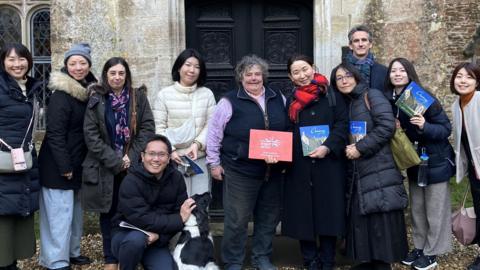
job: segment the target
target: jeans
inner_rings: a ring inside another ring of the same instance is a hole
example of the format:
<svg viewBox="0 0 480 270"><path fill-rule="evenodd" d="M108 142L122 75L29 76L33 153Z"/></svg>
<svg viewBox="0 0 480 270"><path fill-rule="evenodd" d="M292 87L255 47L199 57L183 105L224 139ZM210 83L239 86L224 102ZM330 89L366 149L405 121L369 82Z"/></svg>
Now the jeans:
<svg viewBox="0 0 480 270"><path fill-rule="evenodd" d="M222 240L222 258L225 265L225 269L234 268L241 268L245 255L245 247L248 235L248 224L253 214L254 228L252 240L252 262L261 257L270 257L272 250L272 242L279 219L280 211L280 199L281 183L280 179L272 179L272 176L267 182L262 178L256 179L242 175L225 168L225 176L223 184L224 226L224 236Z"/></svg>
<svg viewBox="0 0 480 270"><path fill-rule="evenodd" d="M45 267L54 269L64 267L69 265L69 258L80 256L80 242L82 234L83 224L83 219L80 198L78 192L73 190L67 190L53 189L42 187L40 195L40 249L39 264Z"/></svg>
<svg viewBox="0 0 480 270"><path fill-rule="evenodd" d="M332 268L335 264L336 238L335 236L319 236L319 240L320 246L318 247L316 242L312 241L300 240L300 245L301 251L305 265L309 265L313 261L317 261L319 265L332 266Z"/></svg>
<svg viewBox="0 0 480 270"><path fill-rule="evenodd" d="M114 233L112 239L112 246L111 248L113 255L119 259L120 270L135 270L138 264L142 263L144 270L156 270L160 269L165 270L171 270L175 269L175 264L172 256L167 246L161 247L156 246L155 243L147 246L147 236L140 231L127 229L120 229Z"/></svg>
<svg viewBox="0 0 480 270"><path fill-rule="evenodd" d="M118 262L117 258L112 254L111 247L111 231L112 227L111 223L114 216L116 212L118 203L118 195L121 181L126 174L121 173L114 177L114 183L113 190L112 203L111 207L108 213L101 213L99 218L100 228L102 236L103 247L104 259L105 264L117 264Z"/></svg>

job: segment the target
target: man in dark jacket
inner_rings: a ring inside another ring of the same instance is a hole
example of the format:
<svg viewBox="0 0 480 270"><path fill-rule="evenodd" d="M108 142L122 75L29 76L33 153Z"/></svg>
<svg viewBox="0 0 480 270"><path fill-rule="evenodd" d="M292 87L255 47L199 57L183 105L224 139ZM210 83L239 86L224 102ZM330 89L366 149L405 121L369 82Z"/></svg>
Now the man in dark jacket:
<svg viewBox="0 0 480 270"><path fill-rule="evenodd" d="M184 224L195 207L195 203L191 198L187 200L187 195L185 183L182 174L170 164L171 145L167 138L161 135L156 135L148 140L145 148L141 154L142 163L134 164L129 170L120 187L118 208L113 222L117 227L113 229L112 246L112 251L119 260L120 270L135 270L140 261L145 270L162 269L175 269L175 264L168 248L168 244L171 238L183 228ZM126 229L126 223L132 225Z"/></svg>
<svg viewBox="0 0 480 270"><path fill-rule="evenodd" d="M373 45L373 40L372 33L366 25L359 25L354 27L348 32L349 46L350 50L343 60L356 67L361 74L365 82L368 82L370 88L378 89L383 91L384 89L385 79L387 75L387 67L377 62L376 61L373 55L370 51Z"/></svg>

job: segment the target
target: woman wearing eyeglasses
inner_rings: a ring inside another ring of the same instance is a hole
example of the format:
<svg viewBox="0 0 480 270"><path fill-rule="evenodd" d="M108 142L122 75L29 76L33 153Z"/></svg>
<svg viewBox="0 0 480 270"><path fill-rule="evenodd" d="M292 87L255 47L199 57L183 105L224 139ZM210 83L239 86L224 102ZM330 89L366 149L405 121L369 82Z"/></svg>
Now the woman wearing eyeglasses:
<svg viewBox="0 0 480 270"><path fill-rule="evenodd" d="M302 55L296 55L289 58L287 67L289 77L295 86L292 97L288 102L288 114L293 127L293 166L288 170L284 191L284 214L282 222L282 233L290 237L300 240L300 246L305 266L309 269L318 269L327 270L334 269L335 259L335 248L337 237L344 235L345 219L345 198L346 163L344 152L347 140L348 122L347 110L343 99L338 92L334 92L329 88L327 79L322 75L315 72L313 62L309 57ZM328 137L321 145L308 152L302 149L303 133L300 129L317 125L321 129L329 128Z"/></svg>
<svg viewBox="0 0 480 270"><path fill-rule="evenodd" d="M88 211L100 212L100 221L103 243L105 270L116 270L118 261L111 252L111 219L115 213L118 201L118 193L121 182L130 166L138 163L142 151L148 138L154 134L154 122L152 112L146 94L146 88L143 86L137 89L133 88L130 69L125 59L118 57L113 57L106 62L103 68L101 84L94 85L89 88L95 92L90 98L87 107L84 124L84 131L85 141L88 148L88 153L83 165L83 174L82 197L83 208Z"/></svg>
<svg viewBox="0 0 480 270"><path fill-rule="evenodd" d="M349 269L382 270L391 269L391 263L401 261L408 252L408 247L403 209L407 207L408 197L403 184L403 178L395 165L390 146L390 142L395 130L395 119L389 102L380 90L370 89L354 66L343 62L333 70L331 79L333 88L343 94L347 103L350 123L350 143L345 150L345 154L349 161L347 198L347 215L346 246L347 256L359 263Z"/></svg>

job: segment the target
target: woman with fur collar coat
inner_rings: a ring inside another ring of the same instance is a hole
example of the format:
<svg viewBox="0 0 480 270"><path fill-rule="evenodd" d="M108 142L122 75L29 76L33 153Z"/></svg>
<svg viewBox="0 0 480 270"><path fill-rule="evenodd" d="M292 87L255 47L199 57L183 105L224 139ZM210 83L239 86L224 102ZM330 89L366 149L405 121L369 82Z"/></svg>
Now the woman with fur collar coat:
<svg viewBox="0 0 480 270"><path fill-rule="evenodd" d="M90 264L89 258L80 255L80 243L82 232L82 212L79 195L82 175L82 164L87 152L83 134L83 121L89 95L87 91L87 86L96 80L90 70L91 65L90 48L85 42L75 45L65 53L64 66L60 72L52 72L48 86L53 93L50 98L47 113L47 125L45 137L40 150L39 159L41 189L40 198L40 238L41 248L39 263L48 269L70 269L70 264Z"/></svg>

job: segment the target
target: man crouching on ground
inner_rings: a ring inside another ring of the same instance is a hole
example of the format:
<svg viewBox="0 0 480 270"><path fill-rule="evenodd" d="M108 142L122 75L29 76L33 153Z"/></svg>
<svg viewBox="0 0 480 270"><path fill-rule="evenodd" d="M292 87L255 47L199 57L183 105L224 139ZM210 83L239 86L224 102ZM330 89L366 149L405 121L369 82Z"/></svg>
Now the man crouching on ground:
<svg viewBox="0 0 480 270"><path fill-rule="evenodd" d="M167 138L161 135L155 135L147 141L146 147L141 154L142 162L134 164L129 170L120 187L117 212L113 220L115 226L112 239L112 250L119 262L120 270L134 270L140 262L145 270L162 269L174 269L175 264L168 248L169 241L177 232L181 231L195 206L193 199L187 199L187 195L185 183L182 174L170 164L170 155L173 149ZM120 222L131 224L135 229L120 227Z"/></svg>

